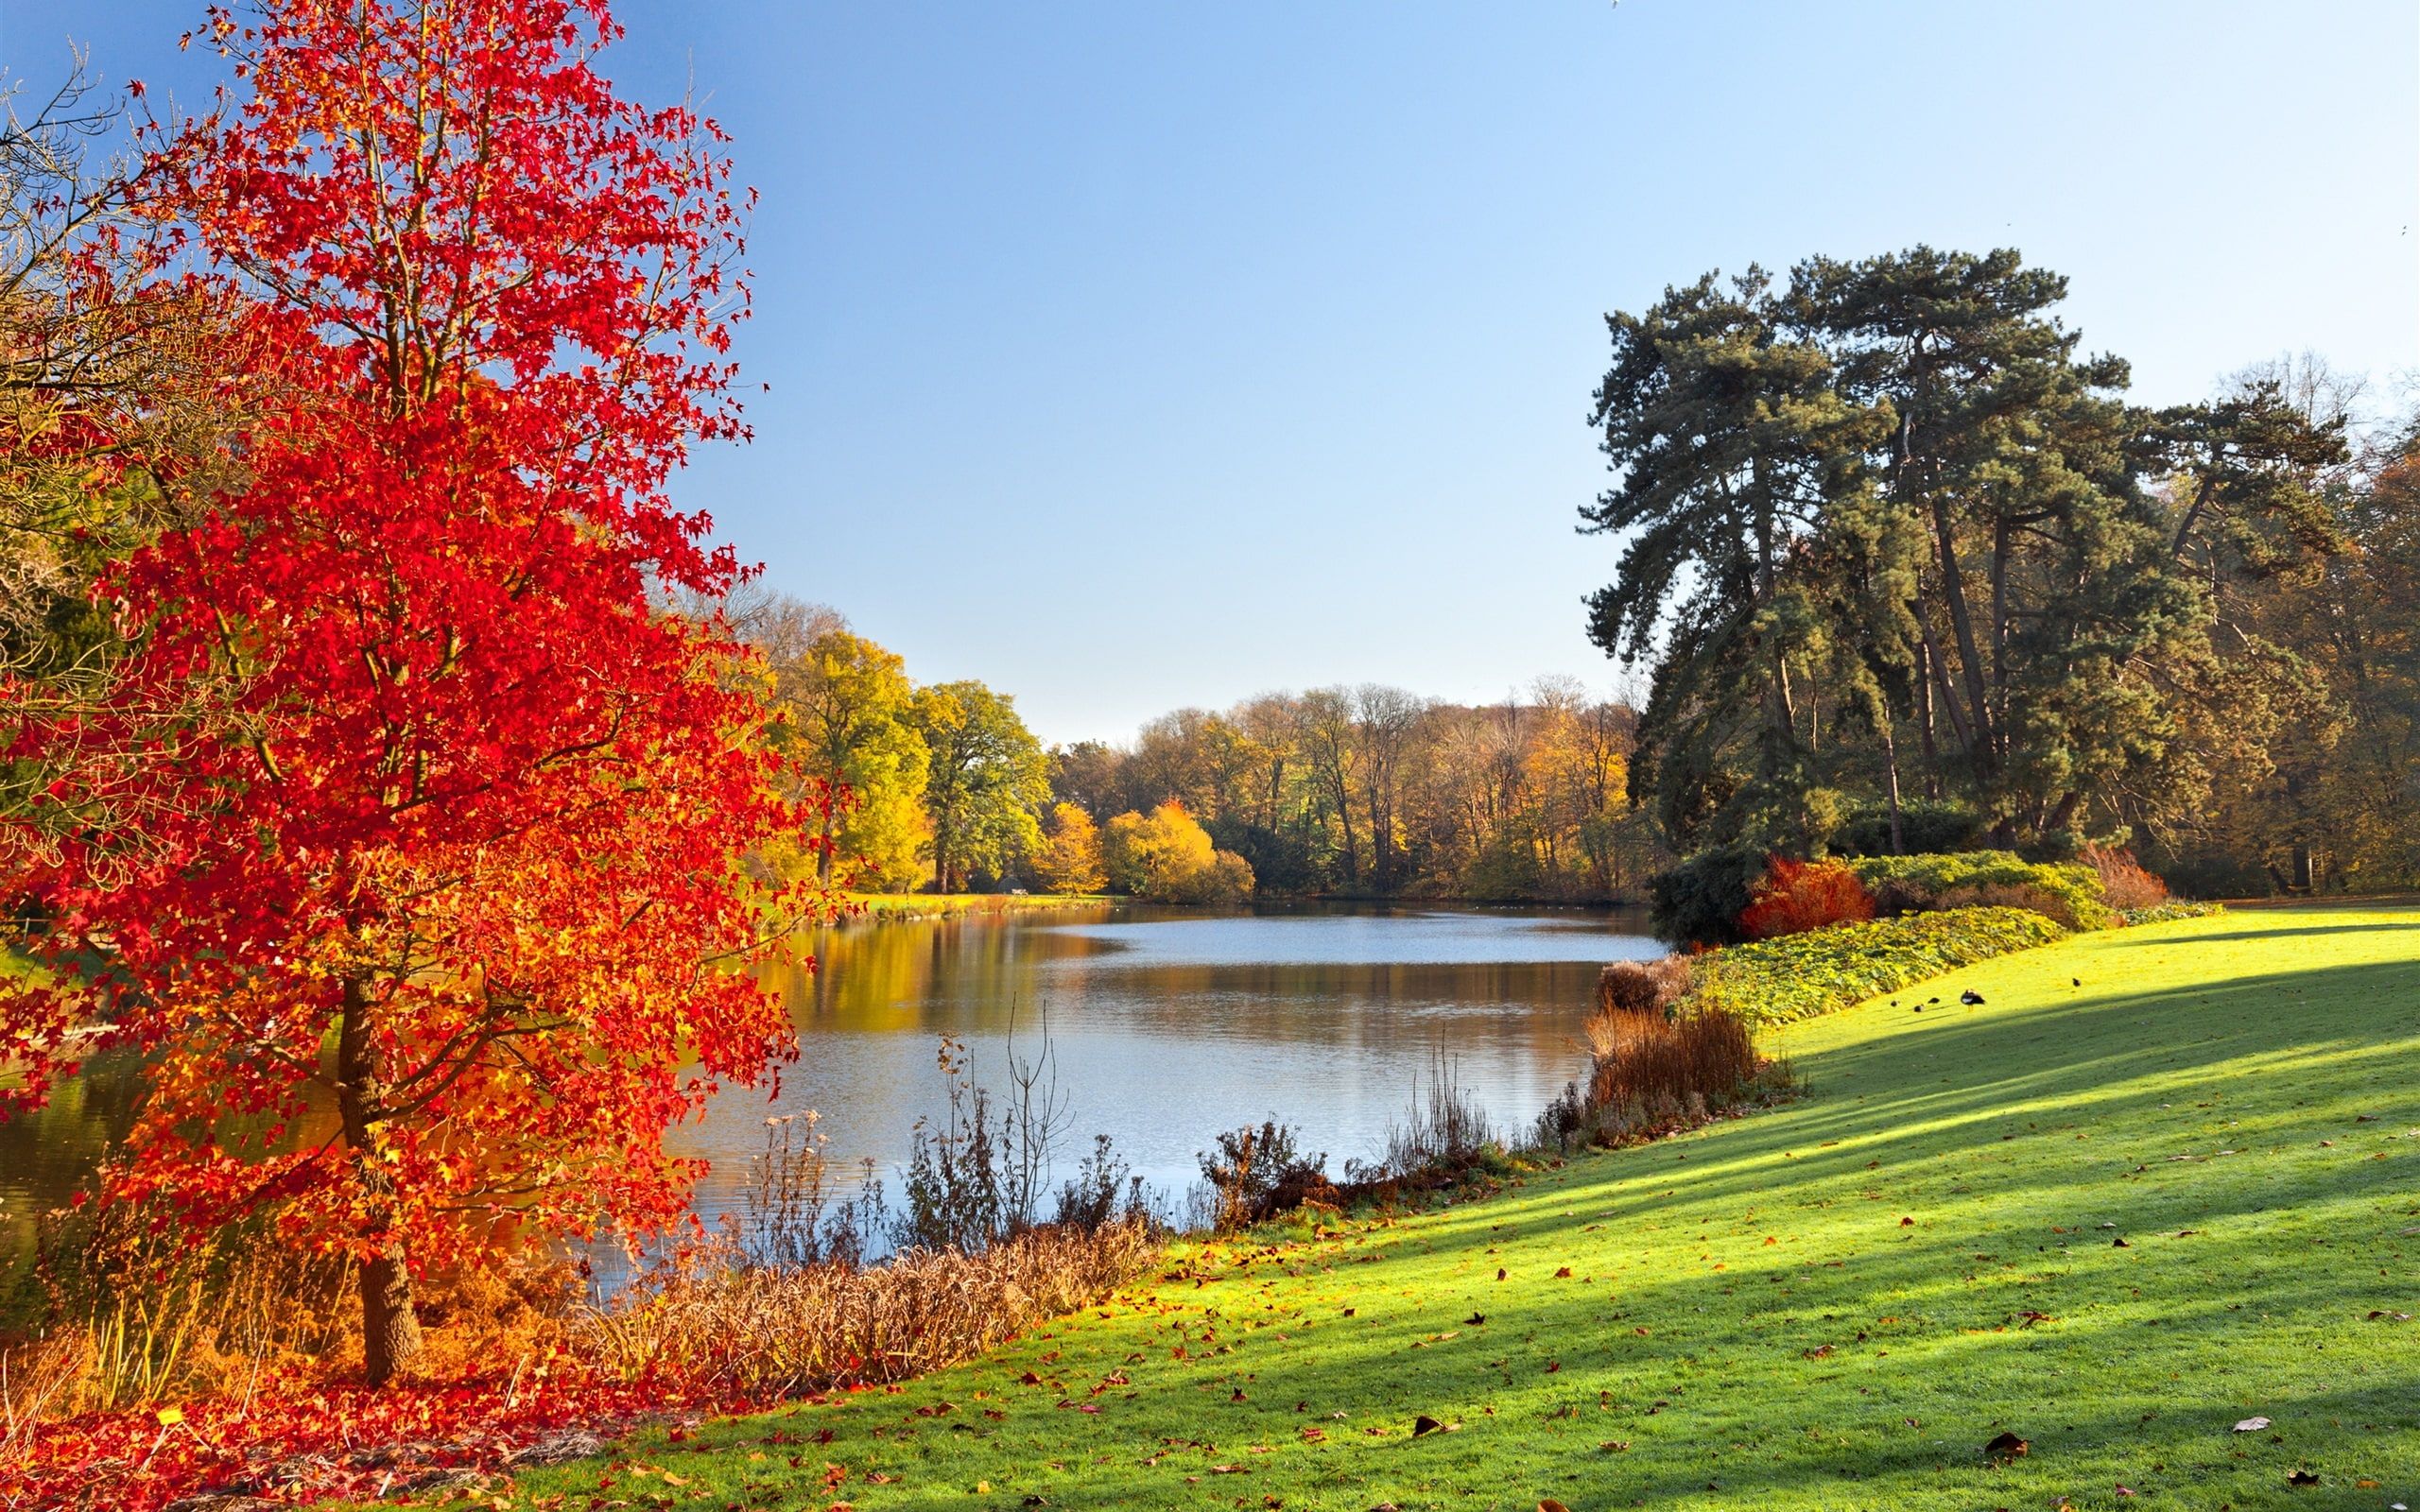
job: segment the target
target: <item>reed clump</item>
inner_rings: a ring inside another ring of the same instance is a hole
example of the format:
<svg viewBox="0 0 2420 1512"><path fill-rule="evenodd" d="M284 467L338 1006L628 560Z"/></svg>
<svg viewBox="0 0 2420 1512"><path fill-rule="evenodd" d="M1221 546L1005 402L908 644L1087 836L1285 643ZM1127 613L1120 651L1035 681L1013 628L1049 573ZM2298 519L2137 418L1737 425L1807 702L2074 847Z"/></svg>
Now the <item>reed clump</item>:
<svg viewBox="0 0 2420 1512"><path fill-rule="evenodd" d="M1720 1006L1684 1006L1666 1014L1600 1008L1588 1019L1584 1031L1591 1061L1584 1081L1575 1081L1540 1115L1537 1142L1566 1150L1578 1144L1621 1144L1663 1136L1792 1095L1799 1085L1789 1063L1760 1057L1747 1024Z"/></svg>
<svg viewBox="0 0 2420 1512"><path fill-rule="evenodd" d="M611 1376L629 1382L669 1381L722 1398L764 1400L855 1383L887 1383L973 1356L1044 1320L1087 1306L1139 1272L1158 1245L1150 1226L1129 1218L1093 1229L1047 1225L996 1239L979 1252L905 1250L872 1267L838 1259L785 1266L755 1263L735 1241L719 1237L666 1261L613 1302L582 1311L572 1327L579 1352Z"/></svg>
<svg viewBox="0 0 2420 1512"><path fill-rule="evenodd" d="M1653 961L1620 961L1608 965L1601 970L1596 992L1597 1012L1668 1013L1688 994L1692 982L1692 970L1687 957L1668 955Z"/></svg>

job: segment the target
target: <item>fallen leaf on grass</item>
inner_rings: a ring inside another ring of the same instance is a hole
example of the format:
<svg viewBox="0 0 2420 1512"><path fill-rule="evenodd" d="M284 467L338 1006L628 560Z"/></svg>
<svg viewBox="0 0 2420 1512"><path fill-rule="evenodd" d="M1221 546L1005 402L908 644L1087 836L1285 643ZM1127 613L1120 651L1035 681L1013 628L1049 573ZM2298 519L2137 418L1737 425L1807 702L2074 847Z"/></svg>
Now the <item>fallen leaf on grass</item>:
<svg viewBox="0 0 2420 1512"><path fill-rule="evenodd" d="M2010 1432L2003 1432L1987 1443L1982 1450L1986 1457L1996 1460L2004 1460L2027 1455L2030 1451L2030 1442Z"/></svg>
<svg viewBox="0 0 2420 1512"><path fill-rule="evenodd" d="M2234 1424L2232 1431L2238 1433L2256 1433L2271 1427L2272 1419L2264 1416L2255 1416L2238 1421Z"/></svg>
<svg viewBox="0 0 2420 1512"><path fill-rule="evenodd" d="M1414 1437L1441 1431L1444 1425L1431 1417L1424 1414L1416 1416L1412 1425L1411 1433Z"/></svg>
<svg viewBox="0 0 2420 1512"><path fill-rule="evenodd" d="M1600 1452L1627 1452L1631 1446L1630 1441L1610 1440L1601 1442L1599 1447Z"/></svg>
<svg viewBox="0 0 2420 1512"><path fill-rule="evenodd" d="M1569 1512L1569 1508L1558 1500L1550 1497L1541 1499L1537 1504L1537 1512Z"/></svg>
<svg viewBox="0 0 2420 1512"><path fill-rule="evenodd" d="M2287 1473L2286 1481L2289 1486L2306 1486L2319 1484L2320 1479L2318 1475L2304 1469L2298 1468Z"/></svg>

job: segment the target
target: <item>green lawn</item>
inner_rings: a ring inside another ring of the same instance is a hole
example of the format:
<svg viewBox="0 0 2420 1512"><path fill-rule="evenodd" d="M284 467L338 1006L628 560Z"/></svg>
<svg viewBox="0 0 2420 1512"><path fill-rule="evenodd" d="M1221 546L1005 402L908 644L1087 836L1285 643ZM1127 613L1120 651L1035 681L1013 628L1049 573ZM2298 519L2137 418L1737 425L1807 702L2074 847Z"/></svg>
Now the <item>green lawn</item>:
<svg viewBox="0 0 2420 1512"><path fill-rule="evenodd" d="M1587 1157L1487 1201L1332 1237L1181 1250L1133 1296L905 1389L633 1441L623 1458L525 1474L522 1492L600 1504L890 1508L1454 1506L1852 1508L2375 1507L2420 1501L2420 913L2332 908L2249 912L2097 935L1965 969L1925 988L1780 1034L1811 1088L1806 1101L1663 1144ZM1980 1449L2003 1430L2031 1441L2026 1457L1995 1468ZM1423 1412L1455 1431L1411 1436Z"/></svg>

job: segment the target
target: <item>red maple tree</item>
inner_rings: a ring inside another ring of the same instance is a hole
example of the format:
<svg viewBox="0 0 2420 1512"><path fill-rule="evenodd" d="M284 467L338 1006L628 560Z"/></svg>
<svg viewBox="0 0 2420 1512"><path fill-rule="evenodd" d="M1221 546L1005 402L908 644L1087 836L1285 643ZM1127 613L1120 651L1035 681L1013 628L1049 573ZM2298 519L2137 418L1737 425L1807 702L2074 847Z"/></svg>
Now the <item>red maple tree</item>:
<svg viewBox="0 0 2420 1512"><path fill-rule="evenodd" d="M33 946L64 985L0 987L0 1038L23 1074L11 1100L30 1106L87 1051L128 1046L148 1057L147 1102L98 1192L208 1227L264 1213L286 1240L357 1260L371 1382L407 1366L420 1347L413 1277L491 1255L512 1230L654 1229L681 1212L696 1165L667 1155L663 1134L723 1082L749 1082L796 1047L786 1013L737 964L764 934L735 885L741 850L799 818L774 797L751 703L717 678L729 635L661 611L662 590L724 591L736 567L666 491L690 443L743 434L729 394L728 322L743 312L739 214L716 129L685 109L646 112L614 96L593 60L618 32L601 4L551 0L267 0L245 25L218 10L201 38L232 58L241 94L201 119L147 128L141 206L181 239L191 279L244 310L247 390L273 397L236 444L242 486L203 499L99 585L132 638L116 706L27 728L23 747L88 746L126 759L66 765L58 802L149 816L139 837L99 829L40 847L0 845L12 895L40 900ZM145 722L168 690L204 677L219 691L209 718L164 730Z"/></svg>

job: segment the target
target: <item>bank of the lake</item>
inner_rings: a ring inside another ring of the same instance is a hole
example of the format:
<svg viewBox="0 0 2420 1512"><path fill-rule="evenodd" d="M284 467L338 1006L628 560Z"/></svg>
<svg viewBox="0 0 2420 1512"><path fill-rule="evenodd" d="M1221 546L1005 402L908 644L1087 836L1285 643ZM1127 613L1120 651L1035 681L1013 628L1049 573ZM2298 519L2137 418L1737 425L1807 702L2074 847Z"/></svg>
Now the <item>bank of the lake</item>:
<svg viewBox="0 0 2420 1512"><path fill-rule="evenodd" d="M874 922L1027 914L1044 914L1067 910L1098 909L1120 902L1107 895L1012 893L850 893L844 894L853 921Z"/></svg>
<svg viewBox="0 0 2420 1512"><path fill-rule="evenodd" d="M2420 1494L2420 1404L2411 1393L2420 1299L2420 1090L2407 1074L2420 1043L2420 912L2341 907L2267 910L2094 934L1957 971L1941 987L1979 991L1985 1005L1915 1015L1877 1001L1776 1034L1812 1088L1806 1101L1663 1143L1583 1157L1492 1199L1392 1224L1176 1249L1147 1284L984 1360L882 1393L636 1440L603 1459L523 1475L522 1499L598 1494L605 1481L712 1506L1284 1506L1288 1508L1618 1506L2381 1506ZM2030 1450L1996 1465L1981 1451L2004 1432ZM1454 1431L1412 1437L1419 1413Z"/></svg>
<svg viewBox="0 0 2420 1512"><path fill-rule="evenodd" d="M918 1123L947 1108L934 1057L943 1036L963 1044L973 1074L1001 1090L1011 1059L1040 1060L1046 1041L1062 1110L1061 1176L1103 1134L1170 1204L1199 1177L1197 1157L1220 1130L1276 1116L1334 1160L1374 1156L1440 1052L1499 1125L1525 1126L1581 1063L1572 1047L1603 962L1660 953L1637 912L1307 903L1228 912L1096 902L1084 905L892 919L820 930L804 942L821 969L786 959L767 964L764 980L784 997L804 1050L771 1090L730 1089L673 1138L679 1152L711 1160L697 1205L709 1225L743 1205L769 1116L817 1111L833 1160L851 1170L871 1160L893 1194ZM35 1116L0 1123L0 1279L27 1277L35 1215L64 1203L127 1130L147 1086L138 1057L123 1051L95 1057Z"/></svg>

